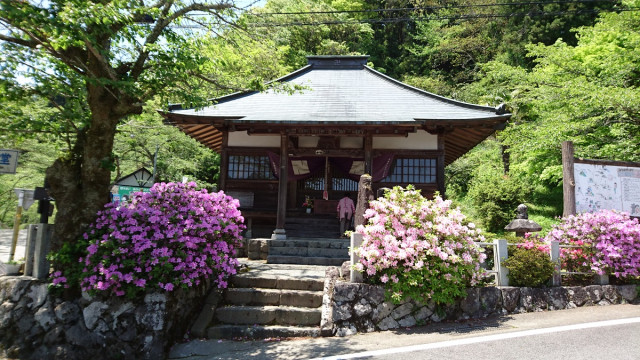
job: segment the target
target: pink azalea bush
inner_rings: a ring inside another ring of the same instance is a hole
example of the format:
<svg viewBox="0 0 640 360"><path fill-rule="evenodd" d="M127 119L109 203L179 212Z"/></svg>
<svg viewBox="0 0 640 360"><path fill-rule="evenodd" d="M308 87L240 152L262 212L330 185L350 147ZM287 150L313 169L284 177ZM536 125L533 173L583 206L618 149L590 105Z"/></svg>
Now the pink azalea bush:
<svg viewBox="0 0 640 360"><path fill-rule="evenodd" d="M602 210L595 213L584 213L564 218L547 234L546 241L556 240L563 244L579 246L575 248L561 248L561 255L563 262L563 268L569 271L587 272L592 271L600 275L609 274L621 278L640 276L640 225L637 219L631 219L628 214L609 210Z"/></svg>
<svg viewBox="0 0 640 360"><path fill-rule="evenodd" d="M364 236L362 246L353 250L360 258L360 262L353 267L357 270L366 273L372 282L385 284L388 296L396 302L409 297L422 302L433 301L438 304L453 303L456 298L464 296L466 287L474 285L483 278L484 272L479 265L486 257L481 248L473 242L485 240L473 223L465 223L465 216L457 209L451 209L451 201L445 201L439 195L432 200L425 199L415 187L409 186L405 189L396 187L386 193L384 197L371 202L364 216L368 221L367 225L357 227L356 231Z"/></svg>
<svg viewBox="0 0 640 360"><path fill-rule="evenodd" d="M141 293L159 290L170 292L179 287L186 288L200 284L203 279L211 279L219 288L225 288L227 276L236 273L237 261L233 256L235 248L241 245L241 232L244 228L243 219L238 208L239 202L222 192L210 193L205 190L196 190L196 184L192 182L188 184L176 183L162 183L154 185L149 193L137 193L129 204L109 203L84 235L84 251L79 260L81 267L80 283L82 290L99 293L133 297ZM66 284L64 270L53 274L52 281L56 286Z"/></svg>

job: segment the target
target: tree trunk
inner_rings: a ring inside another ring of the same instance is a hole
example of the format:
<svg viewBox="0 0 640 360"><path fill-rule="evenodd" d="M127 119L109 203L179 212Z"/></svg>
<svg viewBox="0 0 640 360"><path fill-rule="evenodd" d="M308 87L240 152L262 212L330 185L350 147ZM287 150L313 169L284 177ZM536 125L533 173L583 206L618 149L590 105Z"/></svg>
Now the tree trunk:
<svg viewBox="0 0 640 360"><path fill-rule="evenodd" d="M110 201L111 168L113 163L112 154L115 133L118 122L128 114L121 112L121 109L134 109L130 100L118 100L113 96L114 92L104 87L88 85L88 100L91 111L91 123L84 129L79 132L76 143L69 156L56 160L52 166L47 169L46 176L50 186L50 194L55 200L57 211L52 242L52 251L58 250L64 243L77 241L95 219L98 211L102 210L105 204ZM130 111L131 114L138 111Z"/></svg>

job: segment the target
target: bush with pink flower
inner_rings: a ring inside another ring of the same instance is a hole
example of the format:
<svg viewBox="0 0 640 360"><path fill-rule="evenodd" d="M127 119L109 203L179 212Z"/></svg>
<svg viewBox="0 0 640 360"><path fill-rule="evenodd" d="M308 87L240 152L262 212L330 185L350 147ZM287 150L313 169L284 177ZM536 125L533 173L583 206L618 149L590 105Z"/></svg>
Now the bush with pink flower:
<svg viewBox="0 0 640 360"><path fill-rule="evenodd" d="M432 301L438 304L449 304L466 295L466 287L474 285L483 278L484 272L479 265L485 258L483 251L475 242L485 240L473 223L467 223L460 209L451 209L451 201L446 201L437 195L432 201L425 198L411 185L406 188L396 187L386 192L385 196L370 203L370 208L364 213L368 223L355 230L364 236L362 246L353 250L360 258L360 262L353 267L357 270L366 273L370 282L384 284L389 298L397 302L409 298L422 302Z"/></svg>
<svg viewBox="0 0 640 360"><path fill-rule="evenodd" d="M564 270L579 272L594 272L600 275L607 274L620 278L636 277L640 275L640 224L637 219L631 219L628 214L609 210L603 210L593 213L584 213L563 218L547 235L546 240L551 241L555 240L563 244L578 246L561 250L561 255Z"/></svg>
<svg viewBox="0 0 640 360"><path fill-rule="evenodd" d="M205 279L211 279L220 289L227 286L226 280L229 275L236 273L237 261L234 257L234 249L241 245L241 232L244 228L243 219L238 208L239 202L222 192L214 193L196 189L196 184L192 182L188 184L176 183L162 183L154 185L148 193L137 193L129 204L109 203L84 235L84 241L79 242L80 258L76 260L81 268L79 279L82 290L90 292L132 297L151 291L172 291L178 287L186 288L198 285ZM54 262L63 263L68 262L73 249L67 248L54 256ZM54 285L67 284L64 268L52 275Z"/></svg>

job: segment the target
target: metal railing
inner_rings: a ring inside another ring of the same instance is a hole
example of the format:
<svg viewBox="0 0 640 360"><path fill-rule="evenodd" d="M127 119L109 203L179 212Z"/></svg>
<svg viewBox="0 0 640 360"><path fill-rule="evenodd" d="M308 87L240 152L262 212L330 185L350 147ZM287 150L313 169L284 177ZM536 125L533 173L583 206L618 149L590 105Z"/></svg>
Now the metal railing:
<svg viewBox="0 0 640 360"><path fill-rule="evenodd" d="M476 244L482 247L493 247L493 255L494 265L492 269L485 269L486 273L495 276L497 286L509 286L509 282L508 275L509 271L504 265L504 261L509 257L508 246L515 246L518 244L510 243L503 239L497 239L492 242L476 242ZM609 281L608 275L599 275L593 272L574 272L562 270L561 265L561 248L581 248L581 246L571 245L562 245L557 241L551 241L550 248L550 260L555 264L555 269L552 280L552 286L561 286L562 282L562 276L575 275L593 275L595 283L599 285L607 285Z"/></svg>

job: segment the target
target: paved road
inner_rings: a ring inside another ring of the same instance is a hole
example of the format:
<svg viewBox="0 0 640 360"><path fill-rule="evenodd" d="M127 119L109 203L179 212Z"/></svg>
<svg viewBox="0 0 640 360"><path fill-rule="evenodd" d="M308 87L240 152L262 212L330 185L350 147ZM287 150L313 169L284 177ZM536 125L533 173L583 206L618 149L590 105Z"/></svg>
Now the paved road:
<svg viewBox="0 0 640 360"><path fill-rule="evenodd" d="M9 229L2 229L0 232L0 262L7 262L9 258L10 251L13 233L13 230ZM14 257L15 261L21 259L25 257L25 251L27 231L25 230L20 230L17 245Z"/></svg>
<svg viewBox="0 0 640 360"><path fill-rule="evenodd" d="M617 319L634 319L640 322L640 305L615 305L599 307L589 307L567 310L513 315L480 321L438 324L417 328L358 335L341 338L324 338L281 341L256 341L196 340L174 346L170 354L169 359L207 360L212 359L304 359L330 357L334 359L360 358L375 359L492 359L607 359L628 360L640 358L640 323L602 326L589 329L580 329L584 324ZM407 353L405 346L421 346L426 348ZM369 351L388 351L389 354L373 353L350 355ZM568 326L578 326L560 331L554 328Z"/></svg>

